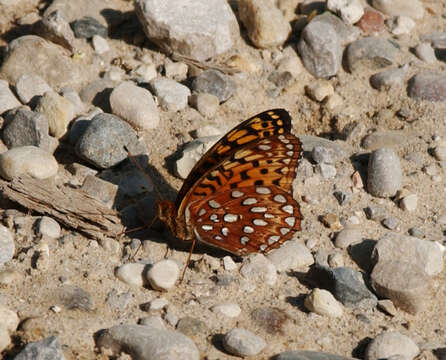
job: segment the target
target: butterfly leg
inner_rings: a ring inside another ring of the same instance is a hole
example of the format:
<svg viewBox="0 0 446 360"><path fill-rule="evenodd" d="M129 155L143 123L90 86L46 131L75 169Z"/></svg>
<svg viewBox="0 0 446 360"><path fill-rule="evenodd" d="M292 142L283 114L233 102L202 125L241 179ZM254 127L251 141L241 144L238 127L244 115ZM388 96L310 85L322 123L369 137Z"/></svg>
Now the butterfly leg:
<svg viewBox="0 0 446 360"><path fill-rule="evenodd" d="M196 242L197 241L195 237L194 238L192 241L192 242L188 257L184 268L180 279L180 283L182 283L183 280L185 275L186 270L188 267L190 263L191 258Z"/></svg>

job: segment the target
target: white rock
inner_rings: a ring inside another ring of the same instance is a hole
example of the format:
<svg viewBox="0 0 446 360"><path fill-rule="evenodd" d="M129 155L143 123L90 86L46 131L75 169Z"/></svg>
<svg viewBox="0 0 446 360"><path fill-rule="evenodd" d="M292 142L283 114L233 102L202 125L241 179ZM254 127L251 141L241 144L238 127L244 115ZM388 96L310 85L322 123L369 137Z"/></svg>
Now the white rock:
<svg viewBox="0 0 446 360"><path fill-rule="evenodd" d="M223 257L223 265L225 270L228 271L232 271L237 269L237 264L233 261L232 257L228 256L224 256L226 257Z"/></svg>
<svg viewBox="0 0 446 360"><path fill-rule="evenodd" d="M339 248L347 248L349 245L361 242L362 240L362 234L361 229L359 226L351 225L349 226L348 226L342 230L337 234L335 242L335 246Z"/></svg>
<svg viewBox="0 0 446 360"><path fill-rule="evenodd" d="M11 343L11 339L8 330L2 325L0 325L0 352L1 352L7 348Z"/></svg>
<svg viewBox="0 0 446 360"><path fill-rule="evenodd" d="M343 267L344 265L344 259L342 255L342 253L338 252L331 254L328 257L328 263L331 268Z"/></svg>
<svg viewBox="0 0 446 360"><path fill-rule="evenodd" d="M393 20L390 25L391 29L391 32L396 35L407 34L411 32L411 31L415 26L415 22L410 17L404 16L398 16L393 19Z"/></svg>
<svg viewBox="0 0 446 360"><path fill-rule="evenodd" d="M173 80L165 78L158 78L151 81L150 84L154 93L157 97L160 105L164 110L171 111L178 111L182 110L187 107L188 101L188 97L192 94L189 88Z"/></svg>
<svg viewBox="0 0 446 360"><path fill-rule="evenodd" d="M96 53L100 55L105 53L109 51L110 49L109 45L106 39L105 40L102 36L95 34L92 39L92 43Z"/></svg>
<svg viewBox="0 0 446 360"><path fill-rule="evenodd" d="M159 113L151 93L145 89L137 86L130 82L125 82L114 88L110 96L110 103L113 114L117 115L126 121L137 130L148 130L155 129L159 123Z"/></svg>
<svg viewBox="0 0 446 360"><path fill-rule="evenodd" d="M444 145L438 145L440 146L436 146L433 150L433 154L435 158L439 161L445 161L446 159L446 146Z"/></svg>
<svg viewBox="0 0 446 360"><path fill-rule="evenodd" d="M43 236L47 236L51 238L57 238L60 236L61 230L60 226L57 221L49 217L45 216L42 216L38 222L38 233Z"/></svg>
<svg viewBox="0 0 446 360"><path fill-rule="evenodd" d="M180 274L180 270L176 262L172 260L166 259L167 260L162 260L152 265L147 273L146 277L153 289L163 291L167 291L172 288L175 284Z"/></svg>
<svg viewBox="0 0 446 360"><path fill-rule="evenodd" d="M188 68L187 64L186 64L182 62L172 62L174 63L169 63L165 64L164 68L165 70L165 76L169 78L171 78L177 81L182 81L186 79L187 78Z"/></svg>
<svg viewBox="0 0 446 360"><path fill-rule="evenodd" d="M219 304L212 307L212 311L223 314L224 315L231 318L234 318L239 316L241 312L241 310L238 304L234 303L225 303L223 304Z"/></svg>
<svg viewBox="0 0 446 360"><path fill-rule="evenodd" d="M66 87L61 90L61 96L63 97L72 103L75 109L75 114L78 115L81 113L85 112L87 109L86 105L83 103L77 91L69 87Z"/></svg>
<svg viewBox="0 0 446 360"><path fill-rule="evenodd" d="M144 81L148 82L154 79L158 76L157 69L155 64L142 64L135 70L135 74L143 78Z"/></svg>
<svg viewBox="0 0 446 360"><path fill-rule="evenodd" d="M305 299L304 304L307 309L311 311L324 316L337 317L342 316L343 312L343 307L334 297L329 291L322 289L315 288Z"/></svg>
<svg viewBox="0 0 446 360"><path fill-rule="evenodd" d="M417 194L411 194L406 196L401 199L399 204L401 208L403 210L411 212L416 210L418 201L418 197Z"/></svg>
<svg viewBox="0 0 446 360"><path fill-rule="evenodd" d="M11 232L8 228L2 225L0 225L0 265L1 265L11 260L14 255L15 250L15 246L13 234Z"/></svg>
<svg viewBox="0 0 446 360"><path fill-rule="evenodd" d="M421 19L424 15L424 8L422 2L419 0L409 0L411 1L403 0L372 0L372 6L376 9L382 12L387 15L395 16L399 16L401 15L410 17L414 19Z"/></svg>
<svg viewBox="0 0 446 360"><path fill-rule="evenodd" d="M0 114L8 110L12 109L16 107L21 106L21 104L17 99L10 89L9 86L8 82L4 80L0 80Z"/></svg>
<svg viewBox="0 0 446 360"><path fill-rule="evenodd" d="M140 320L139 324L142 325L151 327L156 328L162 330L166 330L166 327L163 320L162 320L161 316L157 315L153 315L153 316L146 317Z"/></svg>
<svg viewBox="0 0 446 360"><path fill-rule="evenodd" d="M58 170L58 164L53 155L35 146L25 146L21 147L17 147L0 154L0 175L7 180L26 175L30 176L37 179L45 179L56 175Z"/></svg>
<svg viewBox="0 0 446 360"><path fill-rule="evenodd" d="M327 8L331 11L339 15L344 22L349 24L353 24L357 22L362 17L364 13L364 9L362 4L360 0L327 0Z"/></svg>
<svg viewBox="0 0 446 360"><path fill-rule="evenodd" d="M398 332L386 332L378 335L374 340L369 343L365 353L365 359L369 360L388 359L396 355L400 355L405 360L411 360L419 354L420 350L416 343L410 338Z"/></svg>
<svg viewBox="0 0 446 360"><path fill-rule="evenodd" d="M313 82L305 87L306 92L310 98L316 101L321 102L326 98L334 94L334 90L332 85L327 81L324 80L320 80L316 82Z"/></svg>
<svg viewBox="0 0 446 360"><path fill-rule="evenodd" d="M16 331L20 321L18 315L17 317L17 313L11 310L4 305L0 304L0 312L1 326L11 333Z"/></svg>
<svg viewBox="0 0 446 360"><path fill-rule="evenodd" d="M147 265L140 263L128 263L123 265L122 265L116 270L115 275L118 279L130 285L134 285L140 287L144 286L146 282L143 274Z"/></svg>
<svg viewBox="0 0 446 360"><path fill-rule="evenodd" d="M158 298L151 301L150 302L150 308L148 308L152 311L160 310L167 306L169 301L164 298Z"/></svg>
<svg viewBox="0 0 446 360"><path fill-rule="evenodd" d="M415 47L415 54L418 58L427 63L433 63L437 61L436 54L435 56L435 51L429 42L424 42L426 43L421 43Z"/></svg>
<svg viewBox="0 0 446 360"><path fill-rule="evenodd" d="M267 254L267 258L274 264L278 272L283 272L289 270L296 269L309 266L314 263L314 259L309 249L303 244L293 240L291 240L286 242L280 247L271 251Z"/></svg>
<svg viewBox="0 0 446 360"><path fill-rule="evenodd" d="M277 271L273 263L269 260L262 254L255 254L249 256L245 258L241 267L240 272L242 276L252 281L257 282L263 282L272 287L276 283L277 277Z"/></svg>
<svg viewBox="0 0 446 360"><path fill-rule="evenodd" d="M190 95L189 100L190 104L195 108L204 116L209 118L214 116L218 109L219 105L219 99L215 95L204 93L198 93Z"/></svg>
<svg viewBox="0 0 446 360"><path fill-rule="evenodd" d="M51 87L47 84L45 80L39 76L34 74L22 74L18 79L16 83L16 91L19 98L23 104L28 104L33 97L37 96L41 96L48 91L52 91Z"/></svg>
<svg viewBox="0 0 446 360"><path fill-rule="evenodd" d="M297 77L302 73L303 69L303 65L300 59L297 55L293 56L286 56L284 57L278 62L277 69L280 72L289 72L292 76L296 78Z"/></svg>

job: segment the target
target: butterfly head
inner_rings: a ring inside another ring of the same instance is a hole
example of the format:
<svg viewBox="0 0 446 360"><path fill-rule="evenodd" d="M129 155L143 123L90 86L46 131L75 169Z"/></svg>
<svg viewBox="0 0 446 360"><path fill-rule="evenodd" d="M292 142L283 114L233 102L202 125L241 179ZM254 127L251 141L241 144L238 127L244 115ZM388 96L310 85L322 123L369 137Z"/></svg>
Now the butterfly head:
<svg viewBox="0 0 446 360"><path fill-rule="evenodd" d="M192 231L187 229L187 227L184 218L179 218L177 215L177 210L175 206L172 202L168 201L157 201L158 211L158 218L166 224L167 224L173 235L183 240L192 240Z"/></svg>

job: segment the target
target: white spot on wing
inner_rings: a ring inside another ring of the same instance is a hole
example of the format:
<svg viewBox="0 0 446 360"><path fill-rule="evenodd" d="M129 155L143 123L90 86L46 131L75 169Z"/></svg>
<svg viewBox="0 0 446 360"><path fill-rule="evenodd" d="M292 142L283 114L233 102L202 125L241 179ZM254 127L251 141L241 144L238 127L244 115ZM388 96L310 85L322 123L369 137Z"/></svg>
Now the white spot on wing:
<svg viewBox="0 0 446 360"><path fill-rule="evenodd" d="M270 236L269 236L267 240L269 245L271 245L276 242L280 239L280 236L278 235L272 235Z"/></svg>
<svg viewBox="0 0 446 360"><path fill-rule="evenodd" d="M256 193L261 194L270 194L271 192L271 190L269 188L265 187L258 186L257 188L256 186Z"/></svg>
<svg viewBox="0 0 446 360"><path fill-rule="evenodd" d="M286 219L285 217L285 222L291 227L293 227L295 224L296 218L294 217L287 217Z"/></svg>
<svg viewBox="0 0 446 360"><path fill-rule="evenodd" d="M236 190L235 190L231 192L231 196L234 198L238 198L243 196L244 194L243 192Z"/></svg>
<svg viewBox="0 0 446 360"><path fill-rule="evenodd" d="M260 226L264 226L268 225L268 223L262 219L254 219L253 222L254 225Z"/></svg>
<svg viewBox="0 0 446 360"><path fill-rule="evenodd" d="M267 210L267 208L265 207L252 207L250 210L251 212L258 213L266 212Z"/></svg>
<svg viewBox="0 0 446 360"><path fill-rule="evenodd" d="M221 230L222 235L227 236L229 231L227 227L223 227Z"/></svg>
<svg viewBox="0 0 446 360"><path fill-rule="evenodd" d="M281 194L278 194L273 197L273 199L274 201L280 203L286 203L286 197Z"/></svg>
<svg viewBox="0 0 446 360"><path fill-rule="evenodd" d="M291 214L293 214L293 210L294 210L292 205L288 204L289 205L284 205L281 209L285 212Z"/></svg>
<svg viewBox="0 0 446 360"><path fill-rule="evenodd" d="M257 199L255 198L247 198L243 200L242 205L252 205L256 203L257 203Z"/></svg>
<svg viewBox="0 0 446 360"><path fill-rule="evenodd" d="M223 216L223 220L226 222L231 222L229 223L236 222L238 219L238 215L233 214L229 213L228 213Z"/></svg>
<svg viewBox="0 0 446 360"><path fill-rule="evenodd" d="M240 242L242 245L246 245L248 243L249 239L247 236L243 236L240 238Z"/></svg>
<svg viewBox="0 0 446 360"><path fill-rule="evenodd" d="M208 201L209 206L212 208L216 209L221 207L221 206L218 202L214 200L209 200L211 201Z"/></svg>
<svg viewBox="0 0 446 360"><path fill-rule="evenodd" d="M262 144L261 144L257 147L261 150L265 150L263 151L270 150L271 150L271 146Z"/></svg>
<svg viewBox="0 0 446 360"><path fill-rule="evenodd" d="M202 210L201 208L198 214L198 216L203 216L206 212L206 210L202 208Z"/></svg>
<svg viewBox="0 0 446 360"><path fill-rule="evenodd" d="M217 214L212 214L209 218L210 220L216 223L220 222L219 221L218 216Z"/></svg>
<svg viewBox="0 0 446 360"><path fill-rule="evenodd" d="M285 234L289 233L290 229L286 228L282 228L284 227L280 228L280 231L282 235L287 235Z"/></svg>
<svg viewBox="0 0 446 360"><path fill-rule="evenodd" d="M213 226L211 225L204 224L206 225L202 225L202 229L205 231L211 231L213 228Z"/></svg>
<svg viewBox="0 0 446 360"><path fill-rule="evenodd" d="M244 226L243 228L243 232L248 233L253 233L254 231L254 229L250 226Z"/></svg>

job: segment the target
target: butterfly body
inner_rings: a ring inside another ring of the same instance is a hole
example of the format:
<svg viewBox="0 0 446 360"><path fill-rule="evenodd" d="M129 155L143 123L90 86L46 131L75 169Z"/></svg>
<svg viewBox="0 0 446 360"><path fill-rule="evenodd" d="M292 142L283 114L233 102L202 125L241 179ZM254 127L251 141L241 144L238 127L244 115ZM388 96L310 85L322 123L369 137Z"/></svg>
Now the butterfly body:
<svg viewBox="0 0 446 360"><path fill-rule="evenodd" d="M292 119L284 109L273 109L257 115L243 122L230 131L205 154L193 168L178 194L176 202L163 201L158 203L159 218L167 224L174 235L185 241L197 240L222 249L237 255L244 255L254 252L267 252L291 238L294 233L300 229L301 216L298 203L294 200L290 193L301 152L301 144L298 138L290 133Z"/></svg>

